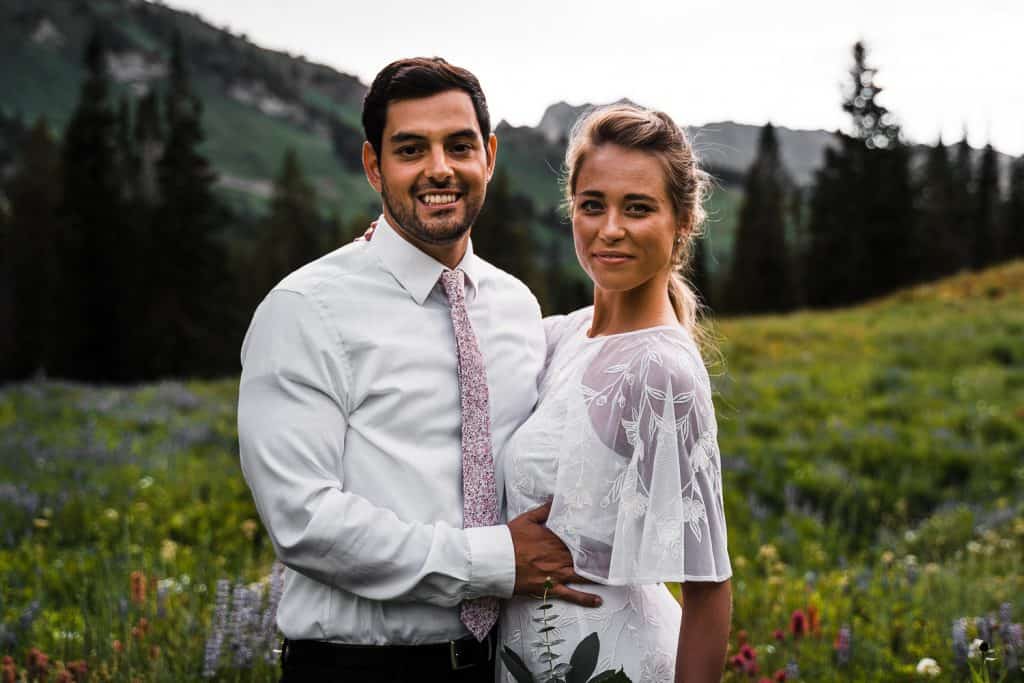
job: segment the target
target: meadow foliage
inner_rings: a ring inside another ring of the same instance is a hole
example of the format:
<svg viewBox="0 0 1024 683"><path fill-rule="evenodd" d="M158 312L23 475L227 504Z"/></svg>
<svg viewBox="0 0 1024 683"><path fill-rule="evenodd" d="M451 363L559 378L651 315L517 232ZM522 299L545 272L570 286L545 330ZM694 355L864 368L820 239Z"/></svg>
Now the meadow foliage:
<svg viewBox="0 0 1024 683"><path fill-rule="evenodd" d="M720 360L712 361L733 564L734 619L725 681L1022 680L1024 638L1024 261L976 274L958 276L851 309L719 321ZM235 425L236 379L214 382L166 382L135 387L101 387L40 380L0 388L0 681L276 681L274 606L281 590L281 574L239 469Z"/></svg>

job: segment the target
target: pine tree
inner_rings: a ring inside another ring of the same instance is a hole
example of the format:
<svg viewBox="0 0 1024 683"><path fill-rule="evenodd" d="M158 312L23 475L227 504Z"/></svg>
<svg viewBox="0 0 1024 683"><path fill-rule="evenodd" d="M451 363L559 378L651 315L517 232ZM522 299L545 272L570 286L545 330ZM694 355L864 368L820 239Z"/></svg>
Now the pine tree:
<svg viewBox="0 0 1024 683"><path fill-rule="evenodd" d="M702 234L695 238L693 246L693 252L690 263L688 279L702 304L709 309L714 305L711 288L711 280L707 262L708 254L706 235Z"/></svg>
<svg viewBox="0 0 1024 683"><path fill-rule="evenodd" d="M138 101L135 118L134 139L138 157L138 196L148 205L153 206L158 203L159 197L158 163L163 151L163 132L159 109L159 99L154 91L150 91Z"/></svg>
<svg viewBox="0 0 1024 683"><path fill-rule="evenodd" d="M977 270L993 264L999 259L1000 250L999 220L998 220L1000 201L999 179L996 153L991 144L986 144L981 157L974 196L974 213L971 232L973 236L973 265Z"/></svg>
<svg viewBox="0 0 1024 683"><path fill-rule="evenodd" d="M972 226L974 215L975 176L972 150L967 139L967 130L965 129L962 136L955 149L952 163L953 175L952 218L959 236L957 243L958 253L958 269L972 268L974 261L973 231Z"/></svg>
<svg viewBox="0 0 1024 683"><path fill-rule="evenodd" d="M489 183L486 204L473 227L472 236L474 251L486 260L530 285L534 285L536 272L532 262L533 245L530 232L534 213L532 205L526 198L512 195L507 172L500 168Z"/></svg>
<svg viewBox="0 0 1024 683"><path fill-rule="evenodd" d="M762 127L755 159L747 173L744 185L744 199L739 218L734 245L726 302L729 310L752 313L778 312L792 308L795 302L788 251L785 236L785 172L782 165L774 127L769 123Z"/></svg>
<svg viewBox="0 0 1024 683"><path fill-rule="evenodd" d="M12 278L13 307L12 326L14 349L10 363L13 376L25 377L40 371L53 370L55 356L54 341L64 333L54 306L58 293L57 284L63 272L55 247L61 235L61 220L59 213L61 198L60 150L45 118L39 118L22 144L15 173L7 188L10 203L9 236L9 271Z"/></svg>
<svg viewBox="0 0 1024 683"><path fill-rule="evenodd" d="M13 240L10 231L10 221L6 204L0 200L0 385L8 380L17 378L20 373L16 371L16 360L15 355L17 350L15 338L14 284L11 259Z"/></svg>
<svg viewBox="0 0 1024 683"><path fill-rule="evenodd" d="M323 228L317 207L315 190L305 177L295 151L289 148L286 152L278 175L275 179L269 214L263 229L263 238L256 254L253 272L260 273L259 292L255 293L257 298L262 298L282 277L324 254Z"/></svg>
<svg viewBox="0 0 1024 683"><path fill-rule="evenodd" d="M174 32L168 90L165 99L166 141L158 167L160 201L154 221L151 262L154 289L149 325L152 365L149 372L156 376L208 375L235 367L238 340L235 335L240 315L238 302L232 300L226 252L217 234L227 221L226 213L212 192L216 177L209 162L198 150L204 136L201 125L202 101L192 92L181 35Z"/></svg>
<svg viewBox="0 0 1024 683"><path fill-rule="evenodd" d="M922 237L922 277L934 279L956 272L961 265L960 258L963 249L961 228L955 221L955 199L954 174L947 150L940 137L935 146L928 149L919 198L920 233Z"/></svg>
<svg viewBox="0 0 1024 683"><path fill-rule="evenodd" d="M106 70L105 51L101 36L97 31L88 41L85 53L86 78L82 87L79 101L65 132L62 154L63 184L63 212L66 229L62 231L58 243L61 283L57 298L62 334L58 336L53 371L62 376L95 381L124 380L122 361L124 348L123 332L130 327L131 312L124 305L125 280L124 270L132 255L124 253L121 172L119 166L117 118L110 101L110 85Z"/></svg>
<svg viewBox="0 0 1024 683"><path fill-rule="evenodd" d="M837 135L836 148L827 152L825 166L817 176L808 228L810 244L805 264L808 302L814 305L843 305L883 293L912 281L919 274L911 267L921 249L914 209L914 189L911 182L909 149L902 143L900 128L893 115L877 101L882 89L875 80L877 69L868 65L866 47L858 42L853 49L854 61L843 107L852 117L853 136Z"/></svg>
<svg viewBox="0 0 1024 683"><path fill-rule="evenodd" d="M1007 258L1024 258L1024 155L1013 160L1010 168L1009 189L1004 216L1005 254Z"/></svg>

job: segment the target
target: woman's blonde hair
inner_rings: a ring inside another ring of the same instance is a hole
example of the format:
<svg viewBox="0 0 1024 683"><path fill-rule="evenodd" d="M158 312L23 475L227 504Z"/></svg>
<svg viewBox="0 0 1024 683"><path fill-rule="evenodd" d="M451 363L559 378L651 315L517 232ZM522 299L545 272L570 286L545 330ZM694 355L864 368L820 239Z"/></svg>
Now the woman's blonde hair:
<svg viewBox="0 0 1024 683"><path fill-rule="evenodd" d="M588 153L604 144L613 144L629 149L649 152L658 158L663 167L667 192L682 231L672 251L672 268L668 284L668 295L678 320L700 343L704 335L697 321L702 304L683 274L689 268L696 238L701 234L706 216L704 202L710 190L710 176L701 169L687 135L667 114L629 104L620 103L597 108L582 116L575 124L571 132L565 158L564 192L567 210L571 218L577 178Z"/></svg>

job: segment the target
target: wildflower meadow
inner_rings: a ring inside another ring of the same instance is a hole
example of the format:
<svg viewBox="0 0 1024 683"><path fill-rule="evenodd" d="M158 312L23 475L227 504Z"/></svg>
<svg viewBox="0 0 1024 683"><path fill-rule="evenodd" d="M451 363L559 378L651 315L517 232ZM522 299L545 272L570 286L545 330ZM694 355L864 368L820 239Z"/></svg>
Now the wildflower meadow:
<svg viewBox="0 0 1024 683"><path fill-rule="evenodd" d="M723 676L725 681L1024 681L1024 261L910 290L862 306L825 313L719 320L713 327L719 343L708 351L718 415L733 574L733 630ZM239 470L235 421L237 378L213 382L169 382L133 387L100 387L39 380L0 389L0 681L273 681L277 676L275 608L283 576Z"/></svg>

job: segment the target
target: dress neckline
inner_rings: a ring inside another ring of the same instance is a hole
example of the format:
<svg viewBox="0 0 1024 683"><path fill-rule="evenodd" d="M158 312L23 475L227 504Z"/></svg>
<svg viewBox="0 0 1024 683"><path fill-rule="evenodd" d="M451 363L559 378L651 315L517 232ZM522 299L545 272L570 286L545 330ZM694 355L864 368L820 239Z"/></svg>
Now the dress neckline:
<svg viewBox="0 0 1024 683"><path fill-rule="evenodd" d="M592 342L629 336L661 330L673 330L682 329L681 325L677 324L673 325L669 324L657 325L624 332L600 335L591 337L586 334L589 329L589 320L587 325L583 330L583 339L587 342Z"/></svg>

